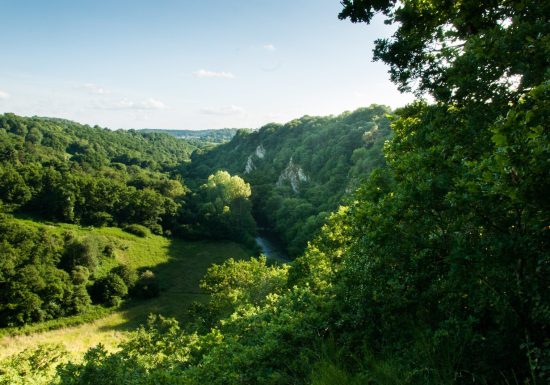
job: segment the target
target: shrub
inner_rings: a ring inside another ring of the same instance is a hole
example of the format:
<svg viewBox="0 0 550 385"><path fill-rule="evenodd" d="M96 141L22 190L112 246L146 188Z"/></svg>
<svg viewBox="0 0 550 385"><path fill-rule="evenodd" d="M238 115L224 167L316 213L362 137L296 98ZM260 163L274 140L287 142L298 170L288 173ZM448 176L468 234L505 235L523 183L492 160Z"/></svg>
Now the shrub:
<svg viewBox="0 0 550 385"><path fill-rule="evenodd" d="M103 255L109 258L115 258L115 247L114 245L109 243L109 244L106 245L103 250Z"/></svg>
<svg viewBox="0 0 550 385"><path fill-rule="evenodd" d="M96 226L100 227L107 226L112 224L114 220L112 215L106 212L96 212L98 213L93 213L90 217L90 223Z"/></svg>
<svg viewBox="0 0 550 385"><path fill-rule="evenodd" d="M90 272L88 268L84 266L77 265L74 268L71 272L71 277L73 284L78 285L84 285L87 283L90 276Z"/></svg>
<svg viewBox="0 0 550 385"><path fill-rule="evenodd" d="M161 225L156 223L151 225L150 224L149 228L153 234L160 235L164 234L163 233L163 229Z"/></svg>
<svg viewBox="0 0 550 385"><path fill-rule="evenodd" d="M138 279L138 274L136 270L129 267L129 266L121 264L121 265L115 267L111 269L111 273L118 275L124 282L128 288L128 289L132 289L135 285Z"/></svg>
<svg viewBox="0 0 550 385"><path fill-rule="evenodd" d="M91 295L94 302L99 303L110 305L113 305L113 302L118 302L112 297L117 297L122 298L128 294L128 288L122 278L117 275L118 274L110 273L108 275L95 281L95 282L91 288Z"/></svg>
<svg viewBox="0 0 550 385"><path fill-rule="evenodd" d="M157 297L160 293L160 285L154 273L149 270L145 270L140 276L134 287L133 291L133 295L139 298L150 298Z"/></svg>
<svg viewBox="0 0 550 385"><path fill-rule="evenodd" d="M135 235L144 238L148 236L150 232L149 231L146 227L138 224L131 224L124 227L124 231Z"/></svg>
<svg viewBox="0 0 550 385"><path fill-rule="evenodd" d="M94 272L99 262L100 253L99 250L99 243L97 239L87 238L81 240L74 238L69 238L65 245L65 249L62 257L61 266L67 271L71 271L77 267L75 266L82 266L87 268L91 274Z"/></svg>

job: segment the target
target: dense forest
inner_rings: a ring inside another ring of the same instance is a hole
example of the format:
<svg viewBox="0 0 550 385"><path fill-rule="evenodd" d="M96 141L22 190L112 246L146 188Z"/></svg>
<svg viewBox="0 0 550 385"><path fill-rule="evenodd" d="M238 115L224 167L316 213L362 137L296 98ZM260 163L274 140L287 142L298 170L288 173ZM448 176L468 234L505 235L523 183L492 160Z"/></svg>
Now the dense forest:
<svg viewBox="0 0 550 385"><path fill-rule="evenodd" d="M390 136L389 119L390 110L386 107L374 105L336 116L320 117L306 116L283 125L269 124L256 131L239 131L231 141L207 151L201 149L192 153L192 161L184 166L183 175L189 185L204 183L207 177L217 170L223 169L242 178L252 186L253 213L259 227L280 240L291 256L299 255L325 222L330 212L334 211L345 195L354 190L375 168L384 166L382 151L383 144Z"/></svg>
<svg viewBox="0 0 550 385"><path fill-rule="evenodd" d="M238 130L234 128L226 128L222 129L191 130L178 130L156 129L141 129L137 132L152 133L162 133L170 135L180 139L186 139L187 141L194 142L198 141L200 143L205 142L209 144L218 144L227 142L231 140Z"/></svg>
<svg viewBox="0 0 550 385"><path fill-rule="evenodd" d="M240 261L232 260L210 267L200 286L210 294L207 303L197 304L195 322L186 323L154 315L113 353L100 345L89 350L81 361L65 362L59 347L43 346L2 361L0 383L115 384L542 384L550 383L550 127L550 2L501 1L483 2L343 0L340 18L369 24L378 13L397 28L391 38L377 40L373 56L389 66L391 78L403 90L430 97L431 103L420 100L392 112L390 135L385 109L377 106L336 117L300 119L282 126L269 125L254 133L238 132L230 143L208 150L196 149L189 164L164 152L171 165L165 168L151 155L136 166L113 160L122 154L114 150L100 157L106 164L83 161L86 151L65 141L61 157L27 141L30 120L5 115L2 122L20 121L25 127L3 122L2 145L7 142L3 171L1 196L4 212L37 212L66 221L94 221L94 209L82 198L89 189L72 189L49 210L39 194L51 185L68 186L47 175L56 171L65 182L75 174L96 181L108 171L115 182L116 162L124 165L124 185L134 193L161 197L163 210L146 216L140 210L117 211L120 205L98 209L110 223L122 226L134 224L187 237L216 237L226 233L246 243L255 232L254 213L262 226L272 227L298 256L290 265L272 265L263 258ZM36 262L45 254L61 272L50 273L51 281L69 282L67 292L78 293L80 278L68 270L73 239L59 240L38 232L19 238L4 225L1 283L22 272L26 273L10 280L12 287L38 281L32 277L46 268L13 269L17 257ZM305 249L278 221L290 220L290 212L277 212L284 200L293 199L297 205L319 206L324 188L328 206L306 211L295 222L308 232L302 218L321 215L328 219ZM132 185L132 170L151 181L150 185ZM162 181L167 181L181 192L172 196L162 191ZM346 133L322 144L314 142L339 129ZM162 135L168 147L189 145ZM38 123L62 128L67 123L44 120ZM383 161L374 156L384 140ZM94 144L75 140L91 153ZM319 123L319 137L306 128ZM333 210L347 190L352 195ZM123 281L121 273L114 271L112 281ZM148 133L136 138L146 144ZM336 165L337 175L326 171ZM42 143L49 136L40 130ZM231 234L240 226L247 231ZM140 198L130 205L139 207Z"/></svg>
<svg viewBox="0 0 550 385"><path fill-rule="evenodd" d="M112 259L115 246L92 237L77 237L69 232L60 236L49 232L46 228L36 229L17 222L12 215L25 216L39 220L51 220L90 226L116 226L143 237L150 233L168 235L187 232L184 218L187 194L195 207L204 207L222 198L222 206L211 210L205 209L193 217L198 224L193 233L195 237L207 236L199 231L208 225L216 227L218 232L208 229L208 237L215 233L219 238L234 239L252 244L255 227L251 214L250 187L241 179L226 173L211 177L216 183L203 184L193 195L183 182L179 171L197 146L164 134L129 131L113 131L97 127L91 127L60 119L20 117L12 114L0 115L0 243L0 326L16 326L94 311L91 304L118 305L124 297L147 297L159 293L153 276L129 270L126 266L115 266L109 274L97 270L103 261ZM224 207L237 207L238 211L224 210Z"/></svg>

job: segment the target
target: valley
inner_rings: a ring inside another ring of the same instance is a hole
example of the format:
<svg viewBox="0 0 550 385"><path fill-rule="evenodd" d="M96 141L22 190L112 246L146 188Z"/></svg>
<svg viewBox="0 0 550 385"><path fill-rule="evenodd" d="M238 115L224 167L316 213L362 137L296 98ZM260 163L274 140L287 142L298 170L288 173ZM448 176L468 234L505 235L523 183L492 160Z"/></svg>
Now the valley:
<svg viewBox="0 0 550 385"><path fill-rule="evenodd" d="M7 53L0 62L0 117L0 385L544 385L550 380L550 1L532 1L346 0L331 2L195 2L123 3L50 2L46 4L5 3L1 26ZM37 114L70 117L91 124ZM179 131L172 127L203 128ZM162 130L131 128L166 127Z"/></svg>
<svg viewBox="0 0 550 385"><path fill-rule="evenodd" d="M244 259L250 257L253 252L236 243L226 242L185 241L176 238L170 239L152 234L144 238L133 235L116 228L83 228L75 225L46 223L28 220L19 220L19 222L40 228L44 226L56 233L71 231L81 235L102 237L115 244L115 261L108 260L98 269L105 270L116 263L124 263L136 269L150 269L155 272L161 285L161 295L147 300L132 300L118 308L110 309L107 314L100 313L99 317L75 326L63 326L79 319L60 319L57 324L38 324L16 329L3 331L0 338L0 360L28 348L32 348L40 344L60 344L76 358L95 345L101 343L109 350L115 349L118 344L125 340L128 332L145 323L149 314L161 314L167 317L173 317L184 323L189 321L189 311L194 301L204 302L207 295L198 285L211 264L224 262L227 258ZM53 327L51 331L41 331L48 327Z"/></svg>

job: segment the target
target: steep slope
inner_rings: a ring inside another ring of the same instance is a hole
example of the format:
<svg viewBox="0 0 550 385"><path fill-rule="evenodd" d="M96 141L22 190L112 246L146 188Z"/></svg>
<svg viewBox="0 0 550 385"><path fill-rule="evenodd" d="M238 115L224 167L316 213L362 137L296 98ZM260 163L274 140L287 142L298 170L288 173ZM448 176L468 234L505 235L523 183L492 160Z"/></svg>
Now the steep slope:
<svg viewBox="0 0 550 385"><path fill-rule="evenodd" d="M280 239L291 255L298 255L325 221L327 215L337 207L346 193L352 191L374 168L383 166L382 145L390 135L389 122L386 116L390 111L387 107L374 105L336 116L320 117L305 116L283 125L269 124L256 131L239 130L231 142L216 147L209 151L196 151L192 156L192 161L184 170L185 180L194 179L196 183L201 183L216 170L223 169L240 176L252 185L252 197L254 205L254 214L259 227Z"/></svg>
<svg viewBox="0 0 550 385"><path fill-rule="evenodd" d="M7 113L0 116L0 160L12 160L24 152L26 160L30 156L42 161L71 159L81 164L85 163L89 166L97 168L110 163L121 163L127 165L137 165L144 168L163 169L175 166L179 163L189 159L190 154L197 147L185 141L177 140L170 136L160 133L144 133L133 130L118 130L114 131L96 126L92 127L63 119L35 117L29 118Z"/></svg>
<svg viewBox="0 0 550 385"><path fill-rule="evenodd" d="M328 213L336 208L346 192L351 192L374 168L383 166L382 145L390 135L389 122L386 116L390 111L387 107L374 105L336 116L320 117L306 116L283 125L269 124L256 131L240 130L230 142L206 151L197 150L192 156L192 162L186 165L183 173L188 183L203 183L210 174L219 169L224 169L245 179L253 188L254 214L259 227L280 238L292 256L302 252L307 243L323 224Z"/></svg>
<svg viewBox="0 0 550 385"><path fill-rule="evenodd" d="M0 211L21 211L66 222L96 225L122 225L132 223L140 223L159 233L174 226L182 198L186 191L180 180L173 177L173 172L179 164L189 159L189 155L196 147L184 141L162 134L143 134L132 131L116 131L83 125L61 119L20 117L12 114L0 115Z"/></svg>

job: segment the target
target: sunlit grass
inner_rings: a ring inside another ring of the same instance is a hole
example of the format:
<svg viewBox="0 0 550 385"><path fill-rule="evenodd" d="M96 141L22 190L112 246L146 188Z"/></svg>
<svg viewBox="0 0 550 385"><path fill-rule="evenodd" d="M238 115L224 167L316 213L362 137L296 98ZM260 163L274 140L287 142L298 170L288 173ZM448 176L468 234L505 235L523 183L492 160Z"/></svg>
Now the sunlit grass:
<svg viewBox="0 0 550 385"><path fill-rule="evenodd" d="M98 319L80 325L26 335L6 336L0 338L0 359L41 343L62 343L74 357L78 357L90 347L102 342L108 349L114 349L119 342L123 340L129 331L145 322L148 314L153 313L173 317L185 322L190 304L205 299L205 294L199 289L199 281L212 263L219 263L230 257L238 259L250 257L251 252L239 244L228 242L191 242L151 235L143 239L117 228L84 228L67 224L47 224L49 229L60 234L68 230L80 236L96 236L101 237L115 245L116 261L106 261L100 269L107 271L118 261L135 268L151 268L156 274L161 284L161 295L155 299L128 302L119 309ZM44 224L28 220L19 219L29 225L40 226ZM44 325L37 324L30 328L39 328Z"/></svg>

